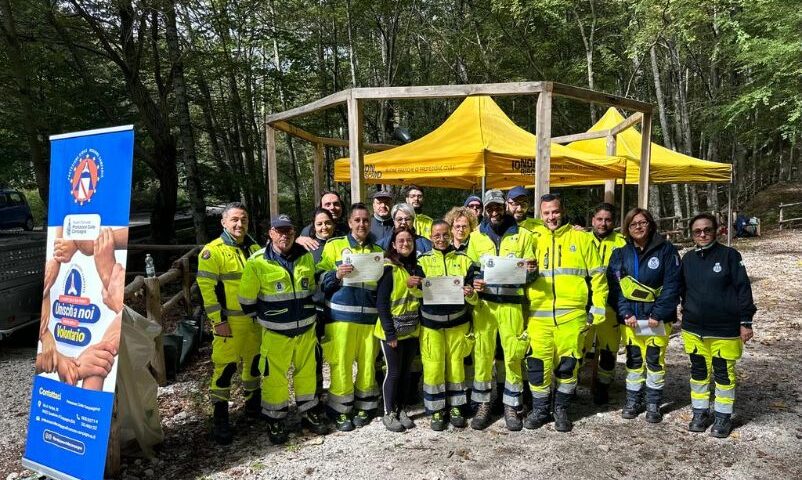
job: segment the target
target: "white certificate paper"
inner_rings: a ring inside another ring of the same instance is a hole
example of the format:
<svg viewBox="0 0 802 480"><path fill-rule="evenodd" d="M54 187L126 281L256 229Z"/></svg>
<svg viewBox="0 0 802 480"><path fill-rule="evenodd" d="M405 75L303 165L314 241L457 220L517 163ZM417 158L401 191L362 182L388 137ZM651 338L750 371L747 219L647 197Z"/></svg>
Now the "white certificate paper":
<svg viewBox="0 0 802 480"><path fill-rule="evenodd" d="M343 263L351 265L355 268L350 274L343 278L343 284L346 285L367 282L376 282L381 276L383 272L384 262L384 256L383 252L375 252L363 254L348 253L343 255Z"/></svg>
<svg viewBox="0 0 802 480"><path fill-rule="evenodd" d="M484 281L488 284L492 285L511 284L525 284L527 271L525 262L522 258L514 257L486 256L481 261Z"/></svg>
<svg viewBox="0 0 802 480"><path fill-rule="evenodd" d="M635 336L662 336L666 335L665 327L664 322L660 321L657 326L652 328L648 326L648 318L643 320L637 320L637 324L635 328Z"/></svg>
<svg viewBox="0 0 802 480"><path fill-rule="evenodd" d="M428 277L423 279L423 300L426 305L464 305L463 278L456 276L444 276L442 277Z"/></svg>

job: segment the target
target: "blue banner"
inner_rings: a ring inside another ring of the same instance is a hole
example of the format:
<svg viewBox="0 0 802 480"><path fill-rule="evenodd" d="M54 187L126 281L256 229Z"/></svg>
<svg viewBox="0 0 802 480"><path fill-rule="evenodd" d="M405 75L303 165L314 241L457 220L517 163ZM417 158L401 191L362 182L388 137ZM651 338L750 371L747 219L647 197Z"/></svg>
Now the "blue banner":
<svg viewBox="0 0 802 480"><path fill-rule="evenodd" d="M132 125L107 129L52 136L47 248L40 332L25 454L22 463L28 468L58 479L103 479L115 390L125 279L134 137Z"/></svg>

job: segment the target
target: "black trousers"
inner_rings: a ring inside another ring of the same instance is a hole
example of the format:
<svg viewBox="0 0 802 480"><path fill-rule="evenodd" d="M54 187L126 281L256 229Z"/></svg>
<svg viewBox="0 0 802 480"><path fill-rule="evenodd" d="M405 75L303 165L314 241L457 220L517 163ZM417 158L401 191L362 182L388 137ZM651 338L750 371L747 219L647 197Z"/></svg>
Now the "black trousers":
<svg viewBox="0 0 802 480"><path fill-rule="evenodd" d="M398 341L396 348L389 346L386 341L381 341L381 347L385 360L387 371L382 386L382 391L384 406L384 413L397 412L406 407L410 390L416 387L412 384L410 370L417 348L417 337Z"/></svg>

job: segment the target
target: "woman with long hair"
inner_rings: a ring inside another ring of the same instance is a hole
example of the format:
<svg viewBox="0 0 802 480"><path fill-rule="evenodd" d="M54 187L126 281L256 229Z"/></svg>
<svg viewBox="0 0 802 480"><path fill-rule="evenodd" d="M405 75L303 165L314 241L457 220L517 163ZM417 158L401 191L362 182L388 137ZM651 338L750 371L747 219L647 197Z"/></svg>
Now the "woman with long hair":
<svg viewBox="0 0 802 480"><path fill-rule="evenodd" d="M404 226L395 228L389 239L389 245L385 253L386 259L384 271L377 285L377 306L379 317L373 334L380 339L387 370L382 387L384 406L383 423L389 431L402 432L415 426L406 409L406 399L410 398L409 391L416 387L412 384L411 365L417 350L417 345L420 328L419 307L422 294L420 289L422 273L416 259L414 231L409 227Z"/></svg>

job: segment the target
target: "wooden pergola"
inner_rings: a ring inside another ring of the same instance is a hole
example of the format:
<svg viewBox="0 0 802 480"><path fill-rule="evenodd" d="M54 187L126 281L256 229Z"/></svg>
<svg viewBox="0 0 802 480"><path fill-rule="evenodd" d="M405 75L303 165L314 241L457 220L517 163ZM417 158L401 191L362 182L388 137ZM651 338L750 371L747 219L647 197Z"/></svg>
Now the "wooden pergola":
<svg viewBox="0 0 802 480"><path fill-rule="evenodd" d="M266 117L267 169L270 213L272 217L278 214L278 189L275 133L279 130L315 144L315 152L313 181L315 198L319 198L323 187L325 146L348 147L350 159L351 201L357 202L365 200L364 163L364 150L386 150L396 145L366 143L364 139L363 104L369 100L460 98L475 95L504 96L536 96L536 132L537 144L535 153L535 199L550 191L550 146L552 142L563 143L596 138L607 138L607 155L614 155L616 150L616 134L640 122L642 138L638 200L639 207L647 208L651 144L652 105L641 101L549 81L455 85L390 87L356 88L341 91L302 106L271 115ZM612 129L555 137L551 137L552 113L552 100L554 95L606 106L613 106L636 112ZM289 123L293 119L343 104L347 105L348 140L318 136ZM605 201L613 201L615 179L605 182ZM536 210L540 204L534 203Z"/></svg>

